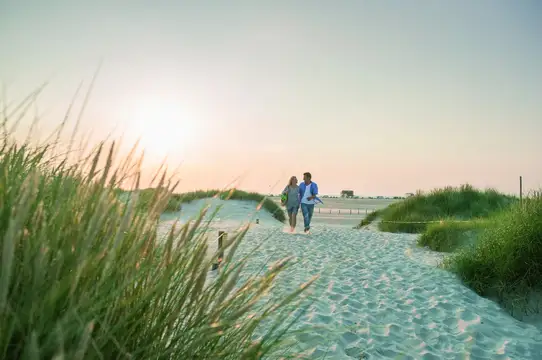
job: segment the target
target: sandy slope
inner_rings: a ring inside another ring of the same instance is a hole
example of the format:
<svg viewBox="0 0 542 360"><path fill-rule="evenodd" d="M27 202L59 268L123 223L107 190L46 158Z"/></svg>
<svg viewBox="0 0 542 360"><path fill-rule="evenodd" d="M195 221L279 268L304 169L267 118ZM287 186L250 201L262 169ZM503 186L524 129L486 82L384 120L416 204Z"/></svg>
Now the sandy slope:
<svg viewBox="0 0 542 360"><path fill-rule="evenodd" d="M260 224L254 225L240 249L239 257L261 244L259 251L252 257L246 270L247 274L261 269L262 265L289 256L294 256L298 261L279 278L274 292L291 291L314 275L321 275L313 287L315 302L299 324L313 326L313 332L297 336L299 350L315 349L311 356L317 359L327 353L326 359L359 359L363 353L365 358L398 359L539 359L542 352L542 334L536 327L515 320L491 301L480 297L460 283L456 277L433 266L438 259L433 253L415 248L415 235L383 233L370 230L355 230L345 227L316 224L312 235L290 234L268 214L259 214ZM248 203L228 203L215 228L229 228L232 223L245 221L255 205ZM191 212L202 207L200 202L192 205ZM164 228L170 222L164 221Z"/></svg>

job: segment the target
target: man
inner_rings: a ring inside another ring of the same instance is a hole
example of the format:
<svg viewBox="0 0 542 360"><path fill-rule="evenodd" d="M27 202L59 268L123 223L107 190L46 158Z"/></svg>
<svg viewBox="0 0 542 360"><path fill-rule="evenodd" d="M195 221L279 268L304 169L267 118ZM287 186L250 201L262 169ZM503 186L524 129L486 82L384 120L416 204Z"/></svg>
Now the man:
<svg viewBox="0 0 542 360"><path fill-rule="evenodd" d="M301 200L301 208L304 220L304 232L309 233L310 229L310 225L316 201L321 201L317 198L318 192L318 187L316 183L312 182L312 177L311 173L307 172L302 175L304 180L299 186L299 192Z"/></svg>

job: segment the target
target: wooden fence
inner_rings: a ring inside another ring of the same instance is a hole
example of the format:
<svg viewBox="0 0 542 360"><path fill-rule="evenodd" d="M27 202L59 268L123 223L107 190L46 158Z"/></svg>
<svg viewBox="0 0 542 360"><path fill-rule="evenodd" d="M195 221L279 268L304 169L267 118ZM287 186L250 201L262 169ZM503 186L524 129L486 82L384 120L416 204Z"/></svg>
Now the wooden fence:
<svg viewBox="0 0 542 360"><path fill-rule="evenodd" d="M314 213L321 214L326 214L347 215L366 215L376 209L364 209L356 208L352 209L338 208L334 208L316 207L314 211Z"/></svg>

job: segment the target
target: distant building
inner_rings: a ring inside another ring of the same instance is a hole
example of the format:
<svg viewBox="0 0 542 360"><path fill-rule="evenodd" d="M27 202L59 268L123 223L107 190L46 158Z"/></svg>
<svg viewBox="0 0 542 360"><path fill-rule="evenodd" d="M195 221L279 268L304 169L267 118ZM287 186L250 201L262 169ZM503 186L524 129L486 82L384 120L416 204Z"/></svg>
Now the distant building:
<svg viewBox="0 0 542 360"><path fill-rule="evenodd" d="M354 191L350 190L342 190L341 193L341 197L346 198L353 198L354 196Z"/></svg>

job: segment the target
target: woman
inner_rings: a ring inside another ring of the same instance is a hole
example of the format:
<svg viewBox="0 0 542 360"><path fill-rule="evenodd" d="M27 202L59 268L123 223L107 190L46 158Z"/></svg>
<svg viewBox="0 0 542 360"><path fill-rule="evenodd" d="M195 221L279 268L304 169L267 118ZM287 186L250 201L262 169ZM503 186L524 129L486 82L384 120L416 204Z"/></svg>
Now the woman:
<svg viewBox="0 0 542 360"><path fill-rule="evenodd" d="M294 232L296 225L296 221L298 210L300 205L299 190L299 186L297 185L298 181L295 175L290 178L290 179L288 184L281 194L286 196L286 200L284 204L286 207L288 213L290 228L291 226L291 232Z"/></svg>

